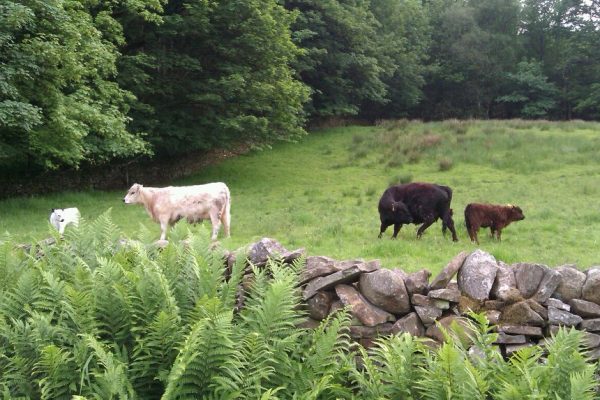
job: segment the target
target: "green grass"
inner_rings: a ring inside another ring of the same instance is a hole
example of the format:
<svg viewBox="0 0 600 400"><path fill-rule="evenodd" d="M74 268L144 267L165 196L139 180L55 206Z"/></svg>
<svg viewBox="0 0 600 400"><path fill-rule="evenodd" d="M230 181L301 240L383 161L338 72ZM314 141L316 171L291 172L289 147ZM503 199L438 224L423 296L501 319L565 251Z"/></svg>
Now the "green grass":
<svg viewBox="0 0 600 400"><path fill-rule="evenodd" d="M336 258L380 258L386 267L398 267L410 271L426 268L436 272L461 250L472 250L479 247L506 262L528 261L545 263L551 267L573 262L583 269L600 263L600 209L598 202L600 175L600 124L577 121L568 122L528 121L451 121L442 122L388 121L374 127L343 127L314 132L298 143L281 143L266 151L256 152L209 167L195 175L173 183L178 185L197 184L213 181L226 181L232 192L232 238L221 241L224 247L234 249L266 236L276 238L288 248L305 247L309 255L326 255ZM111 206L113 219L127 235L133 235L141 224L159 236L160 228L151 221L141 206L126 206L121 202L127 188L117 192L88 191L0 201L0 232L9 231L15 239L24 242L49 236L47 219L50 208L77 206L85 219L93 219ZM428 229L421 240L415 239L416 225L403 226L397 241L390 240L391 226L383 239L377 239L379 224L377 205L380 195L390 183L409 180L435 182L451 186L454 190L453 207L459 242L443 237L439 221ZM470 243L464 225L463 209L470 202L512 203L521 206L526 216L524 221L514 223L503 231L503 241L499 244L489 238L489 230L479 232L480 247ZM153 182L139 182L151 187Z"/></svg>

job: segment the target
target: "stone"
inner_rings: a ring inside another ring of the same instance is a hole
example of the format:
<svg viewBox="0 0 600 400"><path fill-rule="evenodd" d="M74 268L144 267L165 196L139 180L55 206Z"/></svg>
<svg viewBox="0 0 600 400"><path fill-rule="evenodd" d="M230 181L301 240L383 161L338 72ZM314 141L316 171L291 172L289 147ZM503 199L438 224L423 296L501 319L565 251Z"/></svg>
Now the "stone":
<svg viewBox="0 0 600 400"><path fill-rule="evenodd" d="M316 278L308 283L303 292L303 299L306 300L313 296L319 291L324 291L334 287L339 284L346 283L355 282L363 272L371 272L374 270L368 270L366 263L365 264L355 265L351 267L326 276Z"/></svg>
<svg viewBox="0 0 600 400"><path fill-rule="evenodd" d="M533 299L530 299L526 300L527 303L531 308L534 311L539 315L545 320L548 320L548 309L543 306L534 300Z"/></svg>
<svg viewBox="0 0 600 400"><path fill-rule="evenodd" d="M458 272L466 258L468 257L469 253L465 251L463 251L453 258L439 274L433 280L430 285L431 290L446 288L447 285L457 272Z"/></svg>
<svg viewBox="0 0 600 400"><path fill-rule="evenodd" d="M468 335L471 330L471 327L465 318L453 315L449 315L442 318L434 324L428 327L425 333L425 335L439 342L444 342L444 335L441 328L445 329L447 333L451 334L460 340L464 344L473 342ZM458 327L458 329L453 329L455 323Z"/></svg>
<svg viewBox="0 0 600 400"><path fill-rule="evenodd" d="M586 356L590 361L595 362L599 360L600 358L600 348L596 348L592 350L591 350L586 353Z"/></svg>
<svg viewBox="0 0 600 400"><path fill-rule="evenodd" d="M247 257L249 262L257 266L264 266L269 258L274 259L280 258L282 254L286 253L287 251L279 242L274 239L268 238L262 238L260 241L255 243L250 246Z"/></svg>
<svg viewBox="0 0 600 400"><path fill-rule="evenodd" d="M433 299L432 299L425 295L419 294L413 294L411 297L411 302L413 305L420 306L433 306Z"/></svg>
<svg viewBox="0 0 600 400"><path fill-rule="evenodd" d="M391 314L369 303L353 286L342 284L335 285L335 290L338 296L345 306L350 306L350 312L355 316L366 326L373 326L385 323L386 322L395 322L396 318Z"/></svg>
<svg viewBox="0 0 600 400"><path fill-rule="evenodd" d="M583 332L583 336L582 339L584 345L588 348L593 348L600 347L600 335L589 332Z"/></svg>
<svg viewBox="0 0 600 400"><path fill-rule="evenodd" d="M335 300L331 305L330 310L330 314L332 314L339 311L344 309L345 307L341 300L337 299L339 300Z"/></svg>
<svg viewBox="0 0 600 400"><path fill-rule="evenodd" d="M333 273L337 271L334 267L335 260L331 258L323 256L307 256L305 267L302 271L300 275L300 283L301 285L309 281L319 277L328 275Z"/></svg>
<svg viewBox="0 0 600 400"><path fill-rule="evenodd" d="M600 331L600 318L597 318L593 319L585 319L580 323L579 327L583 330L595 332Z"/></svg>
<svg viewBox="0 0 600 400"><path fill-rule="evenodd" d="M335 261L334 263L334 267L336 271L340 271L362 264L366 262L362 259L357 259L355 260L349 260Z"/></svg>
<svg viewBox="0 0 600 400"><path fill-rule="evenodd" d="M587 271L587 275L586 280L582 288L582 299L588 301L595 303L600 305L600 268L592 268Z"/></svg>
<svg viewBox="0 0 600 400"><path fill-rule="evenodd" d="M507 305L504 301L496 300L488 300L484 302L483 303L483 308L486 310L501 310Z"/></svg>
<svg viewBox="0 0 600 400"><path fill-rule="evenodd" d="M493 342L496 344L522 344L527 343L527 338L523 335L513 335L507 334L503 332L499 332L497 339Z"/></svg>
<svg viewBox="0 0 600 400"><path fill-rule="evenodd" d="M522 301L505 307L502 313L501 320L502 323L516 325L529 325L543 327L545 323L544 319L532 309L526 301Z"/></svg>
<svg viewBox="0 0 600 400"><path fill-rule="evenodd" d="M446 301L448 300L432 299L432 306L438 308L442 310L446 310L450 309L450 302Z"/></svg>
<svg viewBox="0 0 600 400"><path fill-rule="evenodd" d="M524 348L534 346L534 344L532 343L528 343L524 344L510 344L505 346L505 350L506 354L507 357L511 356L514 353Z"/></svg>
<svg viewBox="0 0 600 400"><path fill-rule="evenodd" d="M335 295L331 292L326 292L322 291L317 293L307 301L307 306L310 317L316 320L322 320L327 317L330 311L331 306L335 299Z"/></svg>
<svg viewBox="0 0 600 400"><path fill-rule="evenodd" d="M492 299L495 299L503 301L507 301L512 296L512 292L516 287L516 282L514 273L513 269L509 266L503 263L499 263L499 264L495 280L490 293Z"/></svg>
<svg viewBox="0 0 600 400"><path fill-rule="evenodd" d="M560 300L555 298L550 298L548 299L547 299L544 305L547 307L551 307L550 306L569 312L571 311L571 306L568 304L566 304Z"/></svg>
<svg viewBox="0 0 600 400"><path fill-rule="evenodd" d="M505 334L521 335L537 337L543 337L542 328L538 327L531 326L525 325L498 325L497 328L498 332L507 333Z"/></svg>
<svg viewBox="0 0 600 400"><path fill-rule="evenodd" d="M547 269L544 276L541 281L535 294L532 298L539 303L543 303L550 298L557 288L562 278L559 273L551 269Z"/></svg>
<svg viewBox="0 0 600 400"><path fill-rule="evenodd" d="M360 276L359 283L360 291L365 298L374 305L388 312L399 315L403 315L411 311L409 296L402 278L397 274L388 269L379 269L373 272L364 273Z"/></svg>
<svg viewBox="0 0 600 400"><path fill-rule="evenodd" d="M441 309L431 306L415 306L414 308L419 317L424 325L430 325L434 323L437 319L441 317L442 313Z"/></svg>
<svg viewBox="0 0 600 400"><path fill-rule="evenodd" d="M589 301L578 299L572 299L570 302L571 310L572 312L585 318L593 318L600 317L600 305Z"/></svg>
<svg viewBox="0 0 600 400"><path fill-rule="evenodd" d="M281 259L282 257L284 263L291 264L297 260L305 256L306 252L305 248L301 248L294 250L290 251L286 251L281 255Z"/></svg>
<svg viewBox="0 0 600 400"><path fill-rule="evenodd" d="M572 265L565 265L556 268L555 271L561 275L561 280L553 295L553 296L565 302L568 302L572 300L581 298L582 293L582 289L586 279L586 274L580 271Z"/></svg>
<svg viewBox="0 0 600 400"><path fill-rule="evenodd" d="M397 334L403 333L405 332L410 334L413 336L421 337L425 335L425 329L419 317L416 312L411 312L400 319L394 323L392 329L392 333Z"/></svg>
<svg viewBox="0 0 600 400"><path fill-rule="evenodd" d="M489 310L485 312L485 315L490 325L496 325L500 322L501 312L497 310Z"/></svg>
<svg viewBox="0 0 600 400"><path fill-rule="evenodd" d="M296 325L298 328L305 329L315 329L320 326L320 321L315 320L310 318L308 318Z"/></svg>
<svg viewBox="0 0 600 400"><path fill-rule="evenodd" d="M484 307L481 301L475 300L469 297L461 295L459 301L458 305L458 309L459 313L464 314L471 311L473 312L477 312L481 311Z"/></svg>
<svg viewBox="0 0 600 400"><path fill-rule="evenodd" d="M429 288L429 277L431 276L431 272L425 269L412 273L406 276L404 280L409 295L418 294L426 294Z"/></svg>
<svg viewBox="0 0 600 400"><path fill-rule="evenodd" d="M515 273L516 285L524 298L530 298L536 293L538 288L548 269L545 265L528 263L518 263L512 266Z"/></svg>
<svg viewBox="0 0 600 400"><path fill-rule="evenodd" d="M458 284L456 280L452 280L447 284L446 289L457 290L461 291L460 290L458 286Z"/></svg>
<svg viewBox="0 0 600 400"><path fill-rule="evenodd" d="M553 307L548 307L548 320L549 324L554 325L575 326L582 322L583 319L579 316L557 308Z"/></svg>
<svg viewBox="0 0 600 400"><path fill-rule="evenodd" d="M444 300L457 303L460 301L461 294L459 290L445 289L435 289L437 290L432 290L428 292L428 297L435 299Z"/></svg>
<svg viewBox="0 0 600 400"><path fill-rule="evenodd" d="M492 287L495 279L498 268L496 260L492 255L478 249L473 252L464 260L463 264L458 273L458 286L463 294L473 299L482 301L488 299Z"/></svg>
<svg viewBox="0 0 600 400"><path fill-rule="evenodd" d="M368 338L377 338L378 336L391 334L393 331L391 323L386 323L378 325L372 327L362 326L350 326L350 335L353 339Z"/></svg>

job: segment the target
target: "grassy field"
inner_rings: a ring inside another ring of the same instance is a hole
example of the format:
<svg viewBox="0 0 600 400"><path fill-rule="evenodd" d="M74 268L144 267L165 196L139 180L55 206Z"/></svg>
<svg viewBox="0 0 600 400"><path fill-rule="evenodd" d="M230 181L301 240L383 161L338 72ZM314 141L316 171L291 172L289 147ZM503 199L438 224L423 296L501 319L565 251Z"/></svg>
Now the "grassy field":
<svg viewBox="0 0 600 400"><path fill-rule="evenodd" d="M326 255L336 258L380 258L386 267L399 267L409 271L427 268L435 272L441 269L450 258L462 250L481 248L508 263L520 261L540 262L552 266L573 263L583 269L600 263L600 124L583 122L471 121L449 121L434 123L401 121L385 122L375 127L341 127L313 132L299 143L277 144L272 150L256 152L220 163L173 184L181 185L220 181L227 182L232 194L232 237L221 242L225 248L234 249L266 236L276 238L290 249L305 247L310 255ZM142 206L126 206L121 202L127 188L117 192L86 191L28 198L16 198L0 202L0 232L8 232L18 241L25 242L46 237L49 229L47 218L51 208L77 206L85 219L91 220L111 207L114 222L129 236L134 236L141 224L159 236L159 226L150 221ZM453 208L459 243L441 235L441 222L432 225L418 241L415 236L417 225L404 226L397 240L390 240L392 228L388 228L385 238L377 239L379 227L377 200L388 185L407 181L426 181L449 185L454 189ZM514 223L503 231L503 240L500 244L489 238L489 230L479 232L480 246L470 244L464 225L463 209L470 202L512 203L520 206L527 217L524 221ZM153 182L139 182L151 187Z"/></svg>

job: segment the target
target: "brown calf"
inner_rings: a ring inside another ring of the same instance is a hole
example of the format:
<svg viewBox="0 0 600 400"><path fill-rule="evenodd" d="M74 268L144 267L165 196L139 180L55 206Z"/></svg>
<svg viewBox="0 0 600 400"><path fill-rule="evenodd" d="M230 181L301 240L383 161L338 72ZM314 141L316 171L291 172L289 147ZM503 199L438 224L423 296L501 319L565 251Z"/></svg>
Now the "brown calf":
<svg viewBox="0 0 600 400"><path fill-rule="evenodd" d="M492 238L495 236L500 242L501 238L501 230L512 222L522 220L526 217L518 206L510 205L495 205L491 204L469 203L465 209L465 222L471 240L478 243L477 233L480 227L490 227Z"/></svg>

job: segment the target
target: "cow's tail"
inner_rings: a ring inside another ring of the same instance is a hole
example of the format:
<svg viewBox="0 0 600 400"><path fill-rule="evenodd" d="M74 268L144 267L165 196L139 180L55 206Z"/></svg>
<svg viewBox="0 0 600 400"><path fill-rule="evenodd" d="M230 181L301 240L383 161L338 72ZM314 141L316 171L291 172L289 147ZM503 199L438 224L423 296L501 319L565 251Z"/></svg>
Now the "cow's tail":
<svg viewBox="0 0 600 400"><path fill-rule="evenodd" d="M470 217L471 212L471 204L467 205L464 212L465 222L466 227L468 232L469 232L469 235L471 235L472 229L472 225Z"/></svg>
<svg viewBox="0 0 600 400"><path fill-rule="evenodd" d="M227 186L225 186L225 192L226 196L224 205L221 216L221 221L224 227L224 232L227 237L230 237L230 232L231 214L230 215L231 207L231 199L230 192Z"/></svg>

